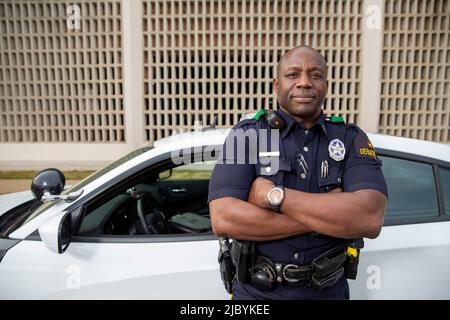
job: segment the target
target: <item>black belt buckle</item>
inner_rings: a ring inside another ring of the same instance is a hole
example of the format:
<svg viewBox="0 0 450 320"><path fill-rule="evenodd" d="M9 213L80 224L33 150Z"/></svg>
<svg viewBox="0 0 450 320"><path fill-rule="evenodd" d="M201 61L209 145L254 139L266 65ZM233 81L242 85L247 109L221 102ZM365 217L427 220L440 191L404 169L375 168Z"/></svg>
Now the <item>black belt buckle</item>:
<svg viewBox="0 0 450 320"><path fill-rule="evenodd" d="M282 272L283 276L283 277L287 282L292 283L309 280L311 276L311 268L307 266L300 266L293 264L288 264L286 265L285 265Z"/></svg>

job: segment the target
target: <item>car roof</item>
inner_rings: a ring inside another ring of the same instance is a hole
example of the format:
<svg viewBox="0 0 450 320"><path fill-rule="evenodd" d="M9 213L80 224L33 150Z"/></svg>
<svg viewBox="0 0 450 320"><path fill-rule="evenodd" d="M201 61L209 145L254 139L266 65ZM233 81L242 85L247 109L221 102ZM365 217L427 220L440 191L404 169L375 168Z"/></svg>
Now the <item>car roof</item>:
<svg viewBox="0 0 450 320"><path fill-rule="evenodd" d="M422 157L432 158L450 163L450 145L446 144L422 140L368 132L367 135L376 149L381 149L396 152L406 153ZM202 145L220 145L224 143L226 137L231 129L210 129L205 131L197 131L177 134L172 136L155 141L154 148L180 149Z"/></svg>

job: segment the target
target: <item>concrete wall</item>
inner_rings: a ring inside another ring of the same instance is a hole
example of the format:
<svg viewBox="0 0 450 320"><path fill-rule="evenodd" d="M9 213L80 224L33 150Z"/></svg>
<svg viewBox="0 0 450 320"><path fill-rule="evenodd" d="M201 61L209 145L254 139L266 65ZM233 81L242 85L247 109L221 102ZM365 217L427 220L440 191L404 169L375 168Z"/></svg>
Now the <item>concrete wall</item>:
<svg viewBox="0 0 450 320"><path fill-rule="evenodd" d="M93 169L98 168L137 148L174 133L208 125L217 117L219 127L231 127L242 115L263 107L274 108L274 99L271 84L276 64L282 53L295 45L306 44L314 47L327 57L329 89L324 109L327 114L343 116L347 121L358 123L364 130L450 143L449 69L450 45L450 2L445 0L420 1L416 0L296 1L291 0L275 1L139 1L135 0L21 1L6 0L0 3L0 170L6 170L55 166L64 169Z"/></svg>

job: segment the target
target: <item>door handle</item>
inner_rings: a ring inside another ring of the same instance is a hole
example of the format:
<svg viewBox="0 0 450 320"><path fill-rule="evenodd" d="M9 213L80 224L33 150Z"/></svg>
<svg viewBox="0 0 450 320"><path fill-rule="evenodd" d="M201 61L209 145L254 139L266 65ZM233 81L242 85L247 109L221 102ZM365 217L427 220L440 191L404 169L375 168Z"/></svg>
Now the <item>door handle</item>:
<svg viewBox="0 0 450 320"><path fill-rule="evenodd" d="M187 191L187 189L183 187L179 188L172 188L169 190L173 193L186 193Z"/></svg>

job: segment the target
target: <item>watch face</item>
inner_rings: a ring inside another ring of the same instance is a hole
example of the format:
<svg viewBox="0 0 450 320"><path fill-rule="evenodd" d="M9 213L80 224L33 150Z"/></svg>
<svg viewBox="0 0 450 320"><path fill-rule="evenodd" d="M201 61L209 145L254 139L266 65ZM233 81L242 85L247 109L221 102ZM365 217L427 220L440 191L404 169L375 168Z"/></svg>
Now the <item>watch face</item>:
<svg viewBox="0 0 450 320"><path fill-rule="evenodd" d="M278 205L283 199L283 190L280 188L274 188L270 191L269 196L269 200L272 205Z"/></svg>
<svg viewBox="0 0 450 320"><path fill-rule="evenodd" d="M280 191L278 190L274 190L271 195L273 201L275 202L279 202L281 200L282 196Z"/></svg>

